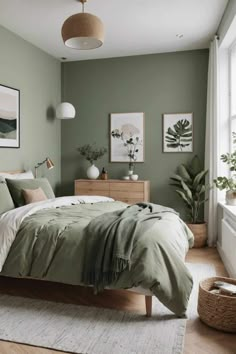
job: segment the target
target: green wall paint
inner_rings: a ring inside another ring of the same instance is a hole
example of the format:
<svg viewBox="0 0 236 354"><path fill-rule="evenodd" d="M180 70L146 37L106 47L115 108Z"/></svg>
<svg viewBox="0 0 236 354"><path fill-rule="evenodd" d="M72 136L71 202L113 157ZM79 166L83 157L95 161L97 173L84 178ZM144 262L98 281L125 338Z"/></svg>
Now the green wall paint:
<svg viewBox="0 0 236 354"><path fill-rule="evenodd" d="M55 162L55 167L52 171L41 170L48 178L54 187L60 182L61 166L61 143L60 122L54 118L54 108L60 102L61 96L61 71L60 62L29 43L0 26L0 41L1 45L0 66L0 84L13 87L20 90L21 100L21 110L20 135L21 145L20 149L16 149L0 148L0 171L4 171L20 169L33 169L34 165L48 156Z"/></svg>
<svg viewBox="0 0 236 354"><path fill-rule="evenodd" d="M64 63L62 68L63 82L63 99L70 102L76 107L77 112L76 119L62 122L62 175L63 193L68 194L73 194L73 179L86 177L87 164L79 155L76 150L79 145L96 142L100 146L109 146L109 113L114 112L145 112L145 163L137 164L136 171L141 179L151 179L151 198L153 202L179 207L178 198L168 185L169 177L180 163L189 161L193 154L189 153L162 153L162 113L181 112L194 112L194 154L198 154L203 161L204 155L205 125L207 84L208 50L193 51L97 60ZM101 169L104 165L107 169L110 178L120 178L127 173L128 165L124 163L109 163L109 158L107 154L103 159L98 161L97 166Z"/></svg>

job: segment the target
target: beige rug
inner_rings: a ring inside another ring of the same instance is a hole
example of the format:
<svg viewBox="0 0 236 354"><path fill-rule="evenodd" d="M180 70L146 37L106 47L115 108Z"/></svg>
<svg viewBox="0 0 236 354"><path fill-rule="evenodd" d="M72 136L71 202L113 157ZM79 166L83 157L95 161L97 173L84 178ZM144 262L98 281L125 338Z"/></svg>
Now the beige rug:
<svg viewBox="0 0 236 354"><path fill-rule="evenodd" d="M128 312L58 303L6 295L0 295L0 339L75 353L100 354L181 354L183 349L186 319L178 319L161 304L158 300L154 299L153 317L149 319L142 315ZM189 264L188 266L193 276L195 285L191 297L188 312L189 317L194 318L197 314L197 300L198 284L201 279L215 275L215 271L212 266L201 264Z"/></svg>

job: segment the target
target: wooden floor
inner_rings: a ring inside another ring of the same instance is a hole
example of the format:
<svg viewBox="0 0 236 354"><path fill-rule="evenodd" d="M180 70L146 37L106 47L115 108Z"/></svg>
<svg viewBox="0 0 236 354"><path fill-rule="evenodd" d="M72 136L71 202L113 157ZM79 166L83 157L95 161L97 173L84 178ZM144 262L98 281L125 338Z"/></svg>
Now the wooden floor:
<svg viewBox="0 0 236 354"><path fill-rule="evenodd" d="M121 291L117 292L109 291L94 297L92 290L82 288L44 282L39 282L30 280L16 280L0 277L0 292L21 296L40 298L56 301L113 308L131 311L137 311L141 313L145 313L145 307L144 296L137 295L126 291ZM205 325L198 319L194 321L188 320L186 333L184 354L236 354L236 335L223 333L210 328ZM224 276L227 274L216 250L207 248L203 249L194 249L189 252L187 256L187 261L195 263L209 263L215 266L217 274ZM8 342L0 341L0 354L57 354L61 352Z"/></svg>
<svg viewBox="0 0 236 354"><path fill-rule="evenodd" d="M188 320L187 325L185 340L185 347L184 354L236 354L236 335L232 334L227 334L213 329L205 325L198 319L194 321ZM228 276L228 275L220 258L216 249L210 248L206 248L202 249L191 249L187 256L187 261L194 263L209 263L214 265L216 270L217 275L224 276Z"/></svg>

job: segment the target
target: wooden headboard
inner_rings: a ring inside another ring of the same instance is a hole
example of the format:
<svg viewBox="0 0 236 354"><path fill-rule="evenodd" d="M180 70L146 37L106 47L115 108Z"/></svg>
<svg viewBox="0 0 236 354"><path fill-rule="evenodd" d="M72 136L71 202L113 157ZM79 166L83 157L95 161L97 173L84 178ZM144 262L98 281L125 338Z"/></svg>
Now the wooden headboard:
<svg viewBox="0 0 236 354"><path fill-rule="evenodd" d="M0 173L15 174L26 172L23 170L16 170L14 171L0 171Z"/></svg>

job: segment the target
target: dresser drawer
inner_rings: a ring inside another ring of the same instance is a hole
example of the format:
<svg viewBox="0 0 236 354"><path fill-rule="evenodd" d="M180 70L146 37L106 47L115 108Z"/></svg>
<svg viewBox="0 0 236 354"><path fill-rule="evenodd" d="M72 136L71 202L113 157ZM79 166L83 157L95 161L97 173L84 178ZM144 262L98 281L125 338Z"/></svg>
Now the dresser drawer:
<svg viewBox="0 0 236 354"><path fill-rule="evenodd" d="M116 199L116 200L131 199L139 199L137 200L142 201L144 197L143 193L142 192L138 192L128 191L130 192L124 191L126 192L118 191L110 191L110 197Z"/></svg>
<svg viewBox="0 0 236 354"><path fill-rule="evenodd" d="M134 204L143 202L144 201L139 198L120 198L119 201L129 204Z"/></svg>
<svg viewBox="0 0 236 354"><path fill-rule="evenodd" d="M143 183L131 182L126 182L128 183L122 182L118 182L114 183L110 183L110 190L111 192L116 191L126 191L135 192L139 192L143 193L144 188L144 184Z"/></svg>
<svg viewBox="0 0 236 354"><path fill-rule="evenodd" d="M113 179L109 180L93 180L79 179L74 181L75 187L75 195L96 195L101 196L110 197L118 201L122 201L129 204L134 204L138 202L148 202L150 197L150 186L149 181L133 181L117 180Z"/></svg>
<svg viewBox="0 0 236 354"><path fill-rule="evenodd" d="M109 191L96 190L90 191L84 191L79 189L77 192L75 190L75 195L79 195L79 196L83 195L98 196L110 197L110 195Z"/></svg>
<svg viewBox="0 0 236 354"><path fill-rule="evenodd" d="M108 196L109 194L109 187L109 183L105 182L96 182L92 181L80 182L75 181L75 193L76 195L80 194L86 194L91 195L96 193L100 193L100 194L96 194L97 195L103 195ZM102 193L100 192L107 192L108 194L101 194Z"/></svg>

